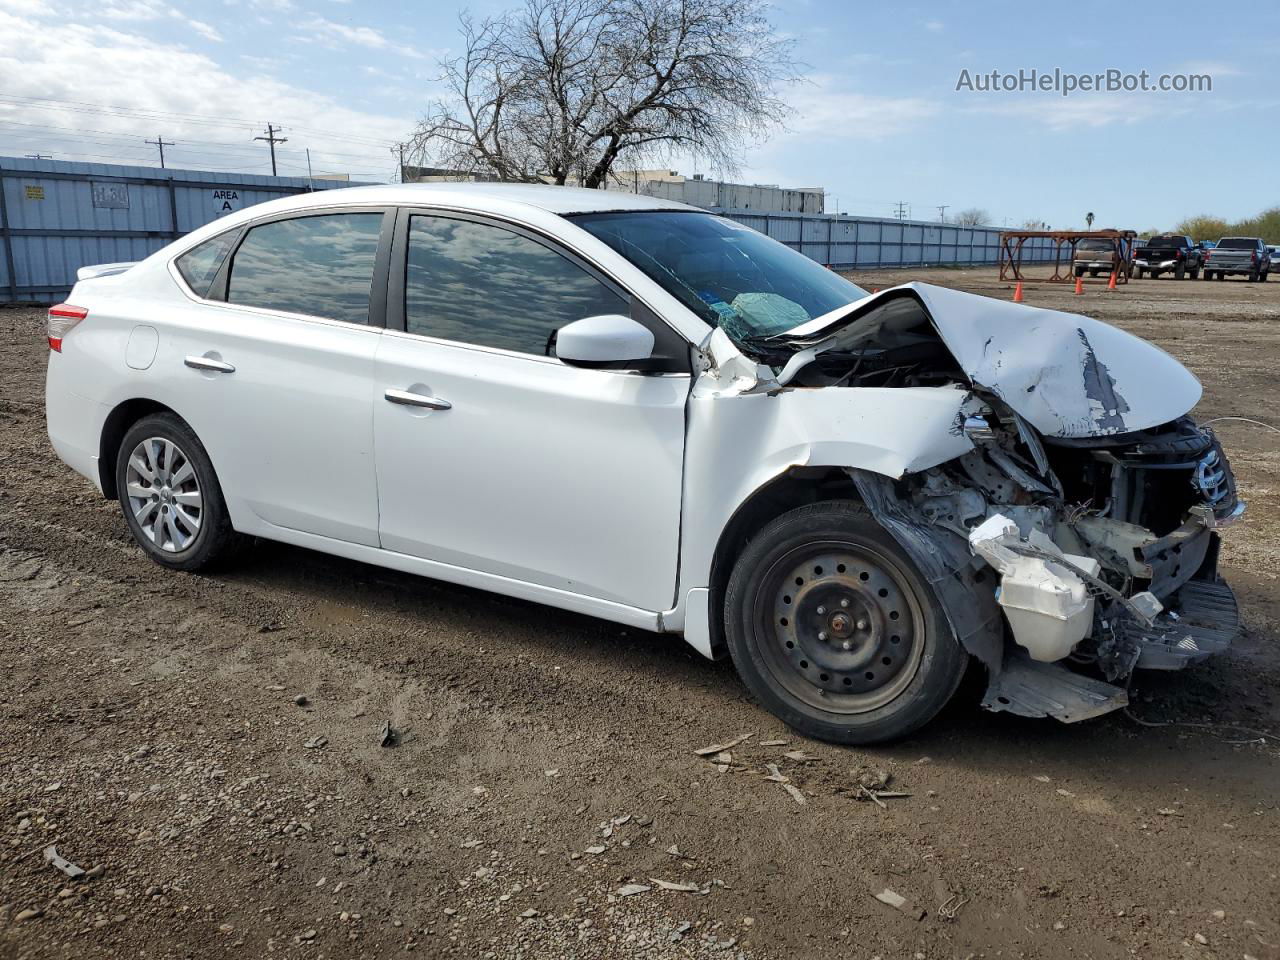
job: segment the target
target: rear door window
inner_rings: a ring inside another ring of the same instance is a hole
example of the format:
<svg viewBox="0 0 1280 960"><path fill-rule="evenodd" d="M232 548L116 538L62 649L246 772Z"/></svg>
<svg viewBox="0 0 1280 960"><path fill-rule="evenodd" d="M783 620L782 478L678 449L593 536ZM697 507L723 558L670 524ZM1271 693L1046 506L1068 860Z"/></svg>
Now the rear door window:
<svg viewBox="0 0 1280 960"><path fill-rule="evenodd" d="M200 244L178 257L175 263L183 278L195 295L202 298L207 297L223 261L233 246L240 230L232 230L218 235Z"/></svg>
<svg viewBox="0 0 1280 960"><path fill-rule="evenodd" d="M370 294L383 217L379 212L317 215L270 222L251 228L236 252L230 269L227 302L361 324L369 323Z"/></svg>

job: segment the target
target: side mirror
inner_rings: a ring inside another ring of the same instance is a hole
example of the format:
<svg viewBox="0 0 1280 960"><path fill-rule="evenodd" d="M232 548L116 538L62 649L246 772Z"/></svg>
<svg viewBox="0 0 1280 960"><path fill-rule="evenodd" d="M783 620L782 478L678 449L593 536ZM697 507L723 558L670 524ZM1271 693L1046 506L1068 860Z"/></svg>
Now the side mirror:
<svg viewBox="0 0 1280 960"><path fill-rule="evenodd" d="M625 367L651 358L655 342L654 334L641 324L629 317L618 314L607 314L584 318L561 327L556 333L555 346L556 356L565 364L589 368L612 368Z"/></svg>

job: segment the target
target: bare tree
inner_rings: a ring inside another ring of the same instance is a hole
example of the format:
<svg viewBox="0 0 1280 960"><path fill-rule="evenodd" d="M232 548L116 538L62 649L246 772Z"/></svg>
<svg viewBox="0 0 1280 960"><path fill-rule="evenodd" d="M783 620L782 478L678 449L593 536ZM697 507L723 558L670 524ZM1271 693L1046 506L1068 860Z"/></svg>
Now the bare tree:
<svg viewBox="0 0 1280 960"><path fill-rule="evenodd" d="M713 170L730 172L738 166L744 146L782 122L786 106L777 94L782 85L796 78L791 41L773 33L763 0L526 0L522 10L478 21L462 15L463 54L440 65L450 94L432 104L411 138L412 157L461 174L503 180L601 186L617 165L656 162L678 153L693 156Z"/></svg>
<svg viewBox="0 0 1280 960"><path fill-rule="evenodd" d="M959 225L969 227L989 224L992 218L987 210L979 208L968 208L958 213L955 218L955 222Z"/></svg>

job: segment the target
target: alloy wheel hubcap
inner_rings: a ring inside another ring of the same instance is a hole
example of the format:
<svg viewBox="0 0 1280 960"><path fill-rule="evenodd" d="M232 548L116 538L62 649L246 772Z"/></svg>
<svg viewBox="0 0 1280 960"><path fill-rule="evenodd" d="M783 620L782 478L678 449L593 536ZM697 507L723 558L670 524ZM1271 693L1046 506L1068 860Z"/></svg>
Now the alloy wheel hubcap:
<svg viewBox="0 0 1280 960"><path fill-rule="evenodd" d="M193 465L184 452L171 440L153 436L137 444L129 456L126 472L126 491L130 509L142 534L164 552L179 553L191 546L199 532L203 517L203 504L201 488Z"/></svg>

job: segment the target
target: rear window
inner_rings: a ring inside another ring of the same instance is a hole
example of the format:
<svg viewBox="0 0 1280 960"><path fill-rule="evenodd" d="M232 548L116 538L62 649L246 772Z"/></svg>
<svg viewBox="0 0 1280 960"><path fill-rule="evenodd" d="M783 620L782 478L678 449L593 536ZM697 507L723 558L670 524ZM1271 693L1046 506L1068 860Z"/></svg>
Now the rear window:
<svg viewBox="0 0 1280 960"><path fill-rule="evenodd" d="M1256 249L1257 243L1256 239L1246 238L1223 238L1216 247L1224 249Z"/></svg>
<svg viewBox="0 0 1280 960"><path fill-rule="evenodd" d="M1079 242L1076 249L1080 251L1110 253L1114 250L1113 242L1108 240L1086 239Z"/></svg>
<svg viewBox="0 0 1280 960"><path fill-rule="evenodd" d="M250 229L236 252L231 266L227 295L228 302L362 324L369 323L370 292L383 216L381 212L319 215L271 222Z"/></svg>
<svg viewBox="0 0 1280 960"><path fill-rule="evenodd" d="M1148 243L1149 246L1163 246L1180 247L1185 245L1185 238L1180 236L1158 236L1152 238Z"/></svg>
<svg viewBox="0 0 1280 960"><path fill-rule="evenodd" d="M178 257L175 263L182 276L194 294L202 298L207 297L211 286L227 254L230 250L239 231L231 230L214 237L200 244Z"/></svg>

